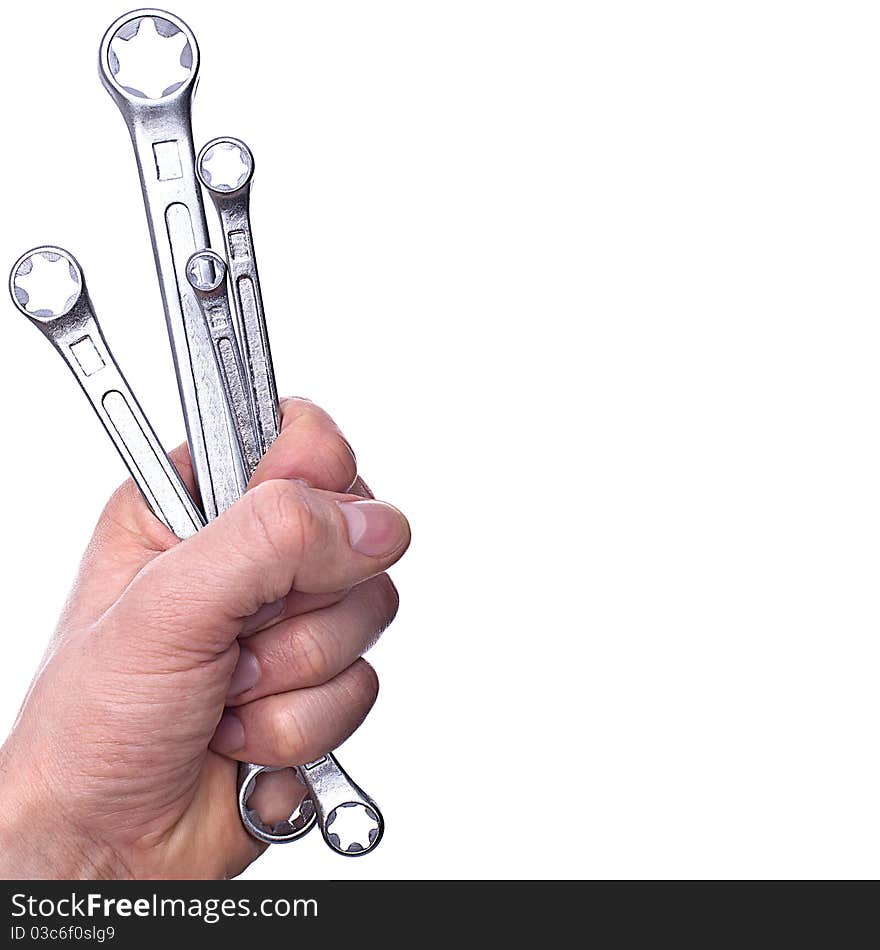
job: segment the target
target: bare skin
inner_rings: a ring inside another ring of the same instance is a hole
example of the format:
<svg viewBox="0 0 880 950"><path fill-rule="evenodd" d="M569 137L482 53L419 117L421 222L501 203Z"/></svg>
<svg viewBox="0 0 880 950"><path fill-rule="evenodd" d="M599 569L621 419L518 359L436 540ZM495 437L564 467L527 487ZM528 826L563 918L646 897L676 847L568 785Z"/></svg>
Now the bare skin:
<svg viewBox="0 0 880 950"><path fill-rule="evenodd" d="M336 747L360 725L375 701L379 682L362 655L396 615L397 594L385 571L409 546L409 525L397 509L375 500L357 474L354 454L330 418L310 402L293 398L282 403L282 433L262 462L244 498L191 539L181 543L151 515L132 482L125 483L108 502L84 556L75 585L13 729L0 753L0 876L7 878L225 878L238 874L265 849L245 833L236 814L237 760L280 766L309 761ZM287 772L269 776L258 789L260 812L287 813L304 791ZM192 488L188 455L184 446L171 455Z"/></svg>

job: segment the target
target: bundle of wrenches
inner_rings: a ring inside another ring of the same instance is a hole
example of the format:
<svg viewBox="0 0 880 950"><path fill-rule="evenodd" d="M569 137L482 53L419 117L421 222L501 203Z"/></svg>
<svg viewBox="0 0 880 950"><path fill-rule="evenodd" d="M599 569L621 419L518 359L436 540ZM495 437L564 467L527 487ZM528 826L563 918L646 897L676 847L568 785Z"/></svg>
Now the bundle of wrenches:
<svg viewBox="0 0 880 950"><path fill-rule="evenodd" d="M142 9L124 15L109 27L100 46L99 75L126 120L135 152L178 383L191 457L202 505L192 499L125 380L97 322L80 265L68 251L52 245L25 252L12 269L9 288L15 304L53 344L73 372L155 516L180 538L185 540L241 497L258 463L279 433L279 407L251 233L249 201L255 161L249 148L237 138L219 138L208 142L196 157L191 126L191 108L199 67L199 50L193 33L183 21L166 11ZM382 838L385 823L378 808L329 753L314 762L291 764L308 793L288 820L265 823L248 803L260 773L276 769L242 762L238 779L238 811L246 830L268 844L298 840L318 823L327 844L339 854L354 856L370 853ZM210 249L202 189L209 193L220 219L225 257Z"/></svg>

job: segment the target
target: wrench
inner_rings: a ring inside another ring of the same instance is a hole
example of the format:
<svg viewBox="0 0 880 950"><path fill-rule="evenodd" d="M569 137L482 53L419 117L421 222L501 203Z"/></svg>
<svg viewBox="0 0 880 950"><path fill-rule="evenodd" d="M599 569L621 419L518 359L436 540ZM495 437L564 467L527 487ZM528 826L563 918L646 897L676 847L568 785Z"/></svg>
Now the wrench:
<svg viewBox="0 0 880 950"><path fill-rule="evenodd" d="M100 46L99 63L101 79L126 121L135 151L193 464L205 513L209 520L237 500L246 486L244 467L198 302L183 271L191 253L208 245L207 226L201 194L194 172L194 150L191 126L191 105L198 75L199 53L195 37L183 20L161 10L143 9L123 15L109 27Z"/></svg>
<svg viewBox="0 0 880 950"><path fill-rule="evenodd" d="M277 391L254 251L249 213L250 193L254 170L254 155L245 143L235 138L225 137L211 140L200 151L196 165L198 177L211 197L220 220L230 275L230 289L245 366L252 392L262 453L266 452L277 436L280 424Z"/></svg>
<svg viewBox="0 0 880 950"><path fill-rule="evenodd" d="M315 811L325 841L335 852L349 856L360 856L374 849L380 843L384 830L384 819L376 803L353 782L333 755L329 753L315 761L296 768L297 774L309 792L309 798L301 802L298 819L305 822ZM186 274L201 302L204 318L214 345L214 352L234 418L239 424L239 437L246 462L256 454L256 458L247 475L252 475L260 456L256 436L252 398L246 387L245 376L234 334L226 286L226 264L214 251L206 249L193 254L187 265ZM239 773L238 803L240 816L245 827L255 838L270 843L284 843L295 839L305 832L293 817L274 826L267 825L247 803L259 774L277 770L252 763L241 763ZM273 387L260 390L266 399L274 389L274 377L269 366ZM260 290L255 267L251 272L257 296ZM277 426L272 435L273 441L277 434Z"/></svg>
<svg viewBox="0 0 880 950"><path fill-rule="evenodd" d="M43 246L29 251L16 262L10 276L10 293L17 308L35 324L64 358L92 405L152 511L169 529L182 539L192 536L204 523L203 517L167 456L121 372L105 340L94 313L81 267L72 255L59 247Z"/></svg>
<svg viewBox="0 0 880 950"><path fill-rule="evenodd" d="M207 249L194 252L186 266L187 277L200 302L203 316L212 344L215 359L233 419L248 478L252 475L263 453L259 445L253 404L230 311L226 285L227 266L223 259L213 251Z"/></svg>
<svg viewBox="0 0 880 950"><path fill-rule="evenodd" d="M42 246L25 253L13 266L8 287L16 307L35 324L57 349L75 375L154 515L182 540L193 535L206 523L126 382L104 338L93 309L81 267L71 254L60 247ZM246 805L262 767L254 766L239 788L240 809L251 817L245 825L251 834L270 843L294 841L312 829L319 819L312 801L306 797L288 819L268 827Z"/></svg>

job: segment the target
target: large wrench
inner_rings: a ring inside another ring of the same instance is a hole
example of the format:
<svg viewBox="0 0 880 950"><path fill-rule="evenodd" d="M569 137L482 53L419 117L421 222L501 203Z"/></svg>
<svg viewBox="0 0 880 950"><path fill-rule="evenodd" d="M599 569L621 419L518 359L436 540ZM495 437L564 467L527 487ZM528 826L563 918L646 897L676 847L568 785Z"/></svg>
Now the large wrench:
<svg viewBox="0 0 880 950"><path fill-rule="evenodd" d="M204 511L209 520L233 503L243 493L247 479L200 309L183 271L191 254L209 243L203 202L194 171L194 150L191 126L191 105L198 75L199 53L195 37L183 20L163 11L143 8L124 15L110 26L101 42L99 64L102 81L120 110L129 129L137 161L192 459ZM144 63L158 69L160 75L150 74Z"/></svg>
<svg viewBox="0 0 880 950"><path fill-rule="evenodd" d="M267 843L282 843L294 840L310 828L303 825L315 810L325 842L336 852L348 856L359 856L369 853L380 843L384 830L384 819L377 805L347 774L333 754L329 753L317 760L297 767L296 772L310 794L291 818L271 827L247 804L259 774L276 770L253 763L242 763L239 772L238 804L241 820L250 834ZM213 343L215 360L223 380L232 415L239 427L239 438L246 463L253 458L257 440L254 407L233 330L233 321L226 289L226 264L215 252L205 249L194 254L187 263L186 274L202 305L203 316ZM267 367L272 386L258 387L259 400L275 399L275 412L277 417L274 377L270 363ZM257 300L260 296L257 269L252 266L247 279L252 281ZM251 248L249 223L246 216L238 222L247 228L243 238ZM268 344L260 307L261 338ZM277 424L269 432L272 442L278 433ZM256 416L266 407L258 400ZM247 474L252 475L260 454ZM263 419L271 416L264 410Z"/></svg>

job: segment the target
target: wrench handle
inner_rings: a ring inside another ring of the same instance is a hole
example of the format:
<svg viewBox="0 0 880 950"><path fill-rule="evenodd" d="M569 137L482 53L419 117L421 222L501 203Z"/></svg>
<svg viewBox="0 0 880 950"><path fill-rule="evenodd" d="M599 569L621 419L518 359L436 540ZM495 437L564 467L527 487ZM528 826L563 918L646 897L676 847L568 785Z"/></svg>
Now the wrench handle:
<svg viewBox="0 0 880 950"><path fill-rule="evenodd" d="M192 536L204 523L204 519L176 470L168 458L114 358L95 317L88 295L84 293L69 316L53 321L34 321L64 359L79 383L152 511L174 534L183 539Z"/></svg>

